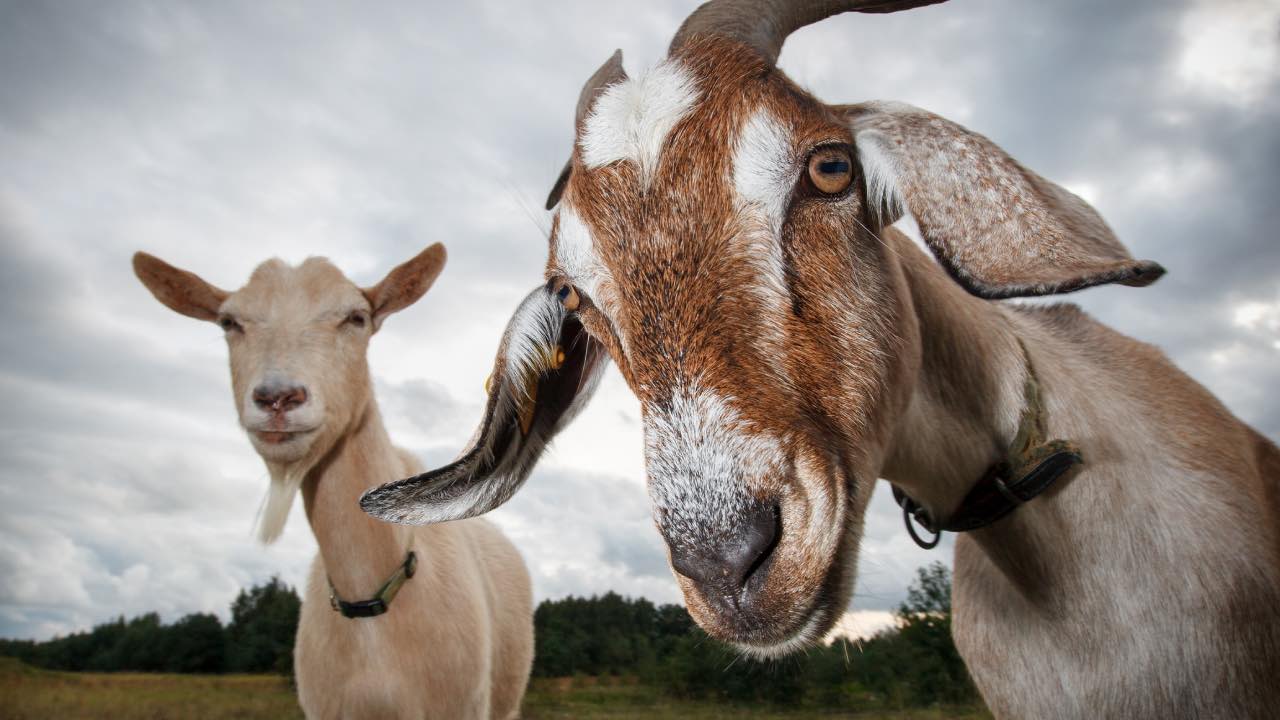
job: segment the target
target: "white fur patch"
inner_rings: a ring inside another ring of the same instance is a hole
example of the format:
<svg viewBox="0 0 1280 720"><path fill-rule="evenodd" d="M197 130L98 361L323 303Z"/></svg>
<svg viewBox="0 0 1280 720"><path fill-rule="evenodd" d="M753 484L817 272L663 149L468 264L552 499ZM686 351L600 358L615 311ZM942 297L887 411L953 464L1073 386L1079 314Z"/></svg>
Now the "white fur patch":
<svg viewBox="0 0 1280 720"><path fill-rule="evenodd" d="M740 240L740 253L751 261L757 271L757 280L751 289L760 299L767 311L760 316L760 334L757 339L766 353L776 352L786 343L781 321L788 313L790 300L780 235L788 201L795 179L797 168L791 133L772 113L762 109L755 112L743 125L733 146L732 178L738 212L743 222L744 232Z"/></svg>
<svg viewBox="0 0 1280 720"><path fill-rule="evenodd" d="M733 167L733 183L737 200L744 210L753 207L761 212L775 238L780 234L785 211L797 171L794 145L789 129L769 111L760 108L744 123L734 144Z"/></svg>
<svg viewBox="0 0 1280 720"><path fill-rule="evenodd" d="M695 544L705 538L728 533L740 523L751 501L750 484L753 480L784 473L787 458L776 438L750 427L730 405L730 399L700 388L695 383L676 390L667 409L656 409L647 416L645 427L646 463L650 493L664 533L670 541Z"/></svg>
<svg viewBox="0 0 1280 720"><path fill-rule="evenodd" d="M868 207L872 214L881 215L880 219L883 224L888 225L895 221L903 214L906 206L897 181L899 173L892 153L888 150L889 140L877 130L865 130L858 133L855 140L861 166L866 182Z"/></svg>
<svg viewBox="0 0 1280 720"><path fill-rule="evenodd" d="M282 533L295 498L306 473L302 470L283 471L279 476L272 472L267 495L259 512L257 537L264 544L272 544Z"/></svg>
<svg viewBox="0 0 1280 720"><path fill-rule="evenodd" d="M607 88L597 99L586 121L579 143L583 161L590 168L601 167L617 161L630 160L640 167L642 181L646 183L656 170L662 149L671 130L689 111L699 98L700 94L693 79L679 62L664 61L639 77L626 79Z"/></svg>
<svg viewBox="0 0 1280 720"><path fill-rule="evenodd" d="M559 337L564 311L557 300L548 293L538 293L533 300L524 302L517 310L510 324L505 372L507 384L519 402L527 402L531 381L553 364L553 356Z"/></svg>
<svg viewBox="0 0 1280 720"><path fill-rule="evenodd" d="M592 300L601 302L600 291L602 282L609 278L609 272L600 261L595 249L591 233L579 215L567 206L560 209L555 249L557 265L579 289L585 291Z"/></svg>

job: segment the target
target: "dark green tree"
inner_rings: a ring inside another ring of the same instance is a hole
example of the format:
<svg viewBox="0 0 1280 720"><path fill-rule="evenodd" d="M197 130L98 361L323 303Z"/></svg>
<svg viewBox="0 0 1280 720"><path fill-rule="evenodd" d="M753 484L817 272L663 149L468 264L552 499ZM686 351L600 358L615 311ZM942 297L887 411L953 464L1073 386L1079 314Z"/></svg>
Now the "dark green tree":
<svg viewBox="0 0 1280 720"><path fill-rule="evenodd" d="M189 614L165 629L168 635L166 671L181 673L224 673L227 666L227 639L223 626L217 617L211 614Z"/></svg>
<svg viewBox="0 0 1280 720"><path fill-rule="evenodd" d="M232 619L227 628L227 669L232 672L273 672L291 675L293 666L292 652L299 618L301 602L296 592L276 577L269 581L240 592L231 605Z"/></svg>
<svg viewBox="0 0 1280 720"><path fill-rule="evenodd" d="M920 704L972 702L978 696L952 638L951 581L949 570L939 561L917 570L916 582L909 587L907 600L896 611L901 627L898 635L897 666L909 671L902 673L905 693L912 704Z"/></svg>

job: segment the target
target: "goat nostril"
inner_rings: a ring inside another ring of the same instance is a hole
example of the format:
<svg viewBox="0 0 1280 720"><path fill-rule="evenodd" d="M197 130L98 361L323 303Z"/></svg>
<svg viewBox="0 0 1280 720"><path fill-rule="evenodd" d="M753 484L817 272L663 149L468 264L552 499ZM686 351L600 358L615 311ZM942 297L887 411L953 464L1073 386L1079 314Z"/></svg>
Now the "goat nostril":
<svg viewBox="0 0 1280 720"><path fill-rule="evenodd" d="M252 397L254 404L263 409L268 409L272 403L273 393L262 387L257 387L253 392Z"/></svg>
<svg viewBox="0 0 1280 720"><path fill-rule="evenodd" d="M255 405L264 410L275 412L284 412L305 404L308 398L306 388L302 386L263 386L256 387L251 395Z"/></svg>
<svg viewBox="0 0 1280 720"><path fill-rule="evenodd" d="M699 585L734 596L747 584L747 580L761 567L772 553L779 536L780 513L777 504L759 504L746 514L728 536L717 542L671 543L671 558L674 569Z"/></svg>
<svg viewBox="0 0 1280 720"><path fill-rule="evenodd" d="M291 389L284 398L283 403L284 409L291 409L306 403L308 397L306 389L300 386Z"/></svg>

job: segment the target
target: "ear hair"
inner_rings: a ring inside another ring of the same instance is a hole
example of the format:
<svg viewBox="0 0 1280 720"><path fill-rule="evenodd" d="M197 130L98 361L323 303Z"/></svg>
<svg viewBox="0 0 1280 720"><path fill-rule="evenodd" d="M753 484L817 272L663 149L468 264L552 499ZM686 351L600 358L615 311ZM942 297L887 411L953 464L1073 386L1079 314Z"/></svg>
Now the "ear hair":
<svg viewBox="0 0 1280 720"><path fill-rule="evenodd" d="M575 316L568 314L548 286L540 286L521 303L508 325L488 385L489 395L482 423L468 448L452 464L417 476L385 484L365 493L359 503L366 512L381 520L413 524L426 524L478 516L506 502L522 485L551 439L575 417L592 395L608 359L602 348L590 340Z"/></svg>
<svg viewBox="0 0 1280 720"><path fill-rule="evenodd" d="M882 149L888 144L875 130L867 130L858 134L857 147L858 160L863 171L868 209L880 227L887 227L897 220L904 213L906 205L899 192L896 180L897 171L892 156Z"/></svg>
<svg viewBox="0 0 1280 720"><path fill-rule="evenodd" d="M432 285L444 267L448 256L442 243L434 243L413 258L395 268L379 283L363 291L371 306L373 326L376 332L385 317L412 304L422 297Z"/></svg>
<svg viewBox="0 0 1280 720"><path fill-rule="evenodd" d="M887 226L908 209L916 220L923 238L948 273L971 293L988 299L1065 293L1109 282L1141 287L1156 281L1165 271L1158 263L1134 260L1096 211L1083 200L1022 166L986 138L931 113L900 103L875 102L841 107L852 128L867 187L869 211Z"/></svg>
<svg viewBox="0 0 1280 720"><path fill-rule="evenodd" d="M230 293L210 284L192 272L180 269L144 252L136 252L131 260L135 274L157 300L176 312L199 320L217 321L219 309Z"/></svg>

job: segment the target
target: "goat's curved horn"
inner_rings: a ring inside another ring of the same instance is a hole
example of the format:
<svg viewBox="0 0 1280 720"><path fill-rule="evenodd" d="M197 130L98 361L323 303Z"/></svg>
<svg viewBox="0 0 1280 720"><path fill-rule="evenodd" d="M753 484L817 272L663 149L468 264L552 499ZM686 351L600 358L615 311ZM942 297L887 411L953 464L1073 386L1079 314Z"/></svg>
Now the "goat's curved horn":
<svg viewBox="0 0 1280 720"><path fill-rule="evenodd" d="M619 48L586 82L582 90L577 104L575 118L575 128L580 127L590 110L597 96L609 86L627 78L622 62L622 52ZM570 176L572 168L572 159L565 164L546 201L545 207L549 212L557 204Z"/></svg>
<svg viewBox="0 0 1280 720"><path fill-rule="evenodd" d="M673 54L695 35L714 35L736 39L756 49L770 65L775 64L787 37L797 29L843 12L888 13L939 3L946 0L810 0L806 1L784 0L713 0L701 6L688 17L677 32L670 47L669 54Z"/></svg>

